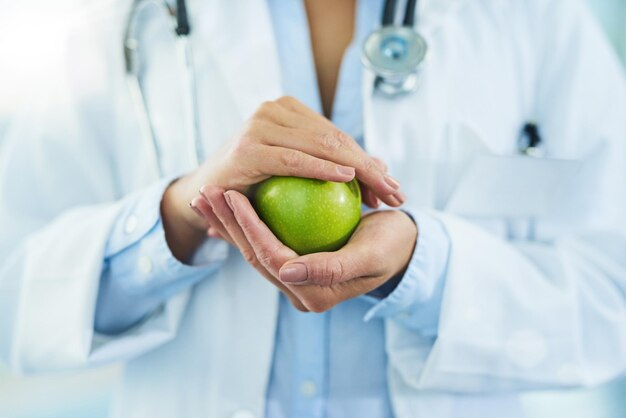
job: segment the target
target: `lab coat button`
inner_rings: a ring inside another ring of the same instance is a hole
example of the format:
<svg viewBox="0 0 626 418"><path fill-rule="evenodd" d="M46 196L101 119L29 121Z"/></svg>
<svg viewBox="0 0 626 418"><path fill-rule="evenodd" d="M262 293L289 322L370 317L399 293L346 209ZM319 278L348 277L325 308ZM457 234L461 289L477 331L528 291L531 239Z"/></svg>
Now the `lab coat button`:
<svg viewBox="0 0 626 418"><path fill-rule="evenodd" d="M231 415L231 418L255 418L254 414L252 412L245 410L238 410Z"/></svg>
<svg viewBox="0 0 626 418"><path fill-rule="evenodd" d="M152 272L153 266L152 260L147 256L141 256L139 260L138 265L140 272L144 274L148 274Z"/></svg>
<svg viewBox="0 0 626 418"><path fill-rule="evenodd" d="M134 215L130 215L126 220L125 224L124 229L127 234L130 234L136 230L138 224L138 220L136 216Z"/></svg>

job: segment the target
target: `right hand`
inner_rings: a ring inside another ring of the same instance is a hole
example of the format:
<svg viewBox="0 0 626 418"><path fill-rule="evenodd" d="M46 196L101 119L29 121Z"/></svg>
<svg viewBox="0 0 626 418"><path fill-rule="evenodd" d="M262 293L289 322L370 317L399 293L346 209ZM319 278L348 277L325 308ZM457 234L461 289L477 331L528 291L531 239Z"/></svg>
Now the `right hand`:
<svg viewBox="0 0 626 418"><path fill-rule="evenodd" d="M170 246L186 245L173 242L177 240L190 241L188 235L206 234L210 222L189 209L190 203L192 207L198 205L198 192L204 185L245 193L252 186L272 176L294 176L341 182L351 181L356 175L363 189L365 203L371 206L377 206L380 200L393 207L401 206L405 199L396 180L387 175L383 165L360 148L355 140L335 127L330 121L291 97L282 97L277 100L263 103L238 134L217 153L193 172L173 183L166 192L162 204L162 214ZM189 248L179 254L174 254L180 259L189 257Z"/></svg>

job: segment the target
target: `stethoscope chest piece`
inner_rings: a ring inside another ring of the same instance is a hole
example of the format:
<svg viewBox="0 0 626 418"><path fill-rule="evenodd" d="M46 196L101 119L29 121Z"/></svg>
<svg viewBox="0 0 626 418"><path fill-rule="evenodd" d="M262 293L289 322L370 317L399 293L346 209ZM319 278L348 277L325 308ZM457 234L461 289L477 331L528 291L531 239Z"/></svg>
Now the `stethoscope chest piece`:
<svg viewBox="0 0 626 418"><path fill-rule="evenodd" d="M385 26L369 35L363 46L362 61L364 65L376 75L375 90L385 96L392 97L412 92L418 87L418 76L426 56L428 47L424 38L411 27L395 26Z"/></svg>

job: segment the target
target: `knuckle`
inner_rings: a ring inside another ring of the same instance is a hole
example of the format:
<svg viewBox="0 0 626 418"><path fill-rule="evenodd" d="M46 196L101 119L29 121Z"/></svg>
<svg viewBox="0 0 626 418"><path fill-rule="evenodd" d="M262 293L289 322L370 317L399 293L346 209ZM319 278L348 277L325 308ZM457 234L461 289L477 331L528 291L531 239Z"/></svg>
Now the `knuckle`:
<svg viewBox="0 0 626 418"><path fill-rule="evenodd" d="M258 254L257 257L258 261L262 264L261 265L267 268L272 265L272 252L265 249L261 249Z"/></svg>
<svg viewBox="0 0 626 418"><path fill-rule="evenodd" d="M379 167L373 159L369 157L366 157L363 162L363 167L365 171L369 173L376 172L380 171Z"/></svg>
<svg viewBox="0 0 626 418"><path fill-rule="evenodd" d="M243 134L241 136L242 139L245 138L249 140L254 138L258 132L262 130L268 123L263 119L257 119L253 118L248 120L244 126Z"/></svg>
<svg viewBox="0 0 626 418"><path fill-rule="evenodd" d="M333 257L327 259L322 263L312 268L311 277L315 283L321 286L331 286L341 281L344 275L344 268L339 258Z"/></svg>
<svg viewBox="0 0 626 418"><path fill-rule="evenodd" d="M234 170L237 176L249 179L255 179L261 176L262 172L257 162L258 158L255 154L257 149L252 143L254 140L243 137L231 148L229 156L230 160L235 163Z"/></svg>
<svg viewBox="0 0 626 418"><path fill-rule="evenodd" d="M349 146L353 145L354 141L351 136L350 136L344 132L338 129L336 129L334 133L334 135L337 141L340 145L341 146L349 147Z"/></svg>
<svg viewBox="0 0 626 418"><path fill-rule="evenodd" d="M319 135L317 141L319 145L324 151L331 152L335 152L343 147L343 143L334 132L326 132Z"/></svg>
<svg viewBox="0 0 626 418"><path fill-rule="evenodd" d="M300 152L294 151L289 152L282 152L280 159L283 166L291 170L300 168L303 163L303 156Z"/></svg>
<svg viewBox="0 0 626 418"><path fill-rule="evenodd" d="M238 172L238 177L240 177L244 179L255 179L253 180L259 179L264 176L262 170L257 167L251 166L253 167L245 166L243 167L239 167Z"/></svg>
<svg viewBox="0 0 626 418"><path fill-rule="evenodd" d="M277 99L276 102L281 104L288 105L292 105L298 102L296 98L292 96L286 95Z"/></svg>
<svg viewBox="0 0 626 418"><path fill-rule="evenodd" d="M273 101L268 100L263 102L262 102L257 109L257 112L263 114L274 111L277 107L277 103Z"/></svg>
<svg viewBox="0 0 626 418"><path fill-rule="evenodd" d="M258 263L258 261L254 252L249 248L242 248L244 249L240 249L240 251L244 259L250 264L256 267Z"/></svg>
<svg viewBox="0 0 626 418"><path fill-rule="evenodd" d="M384 161L379 158L376 157L372 157L374 161L377 165L383 172L387 172L388 171L388 167Z"/></svg>
<svg viewBox="0 0 626 418"><path fill-rule="evenodd" d="M271 119L271 115L275 113L279 107L279 105L272 101L263 101L257 108L253 114L250 120L252 122L260 122L266 120Z"/></svg>

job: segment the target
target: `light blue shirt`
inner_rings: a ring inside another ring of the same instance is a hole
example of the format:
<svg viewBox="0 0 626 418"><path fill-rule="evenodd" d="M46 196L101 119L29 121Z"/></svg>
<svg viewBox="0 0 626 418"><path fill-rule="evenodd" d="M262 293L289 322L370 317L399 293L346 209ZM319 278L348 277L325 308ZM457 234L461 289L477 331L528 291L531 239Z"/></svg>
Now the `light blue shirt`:
<svg viewBox="0 0 626 418"><path fill-rule="evenodd" d="M384 344L384 319L390 319L435 339L449 243L441 224L425 213L410 211L419 228L418 244L406 273L396 288L381 300L367 295L347 301L322 314L302 313L293 308L286 298L281 295L273 365L268 387L266 416L270 418L296 417L300 418L393 417L387 386L387 362ZM184 289L209 276L221 266L214 264L189 266L179 263L172 255L166 243L159 213L159 202L168 181L163 181L149 190L127 199L128 205L110 239L100 287L95 327L98 332L115 333L123 331L154 311L167 299ZM283 91L321 113L321 105L303 0L269 0L282 73ZM346 51L340 70L334 104L332 122L363 144L362 95L362 68L359 58L361 44L369 32L379 23L383 0L359 0L357 8L355 39ZM129 213L134 213L142 226L129 235L125 230ZM154 265L146 266L148 258Z"/></svg>

